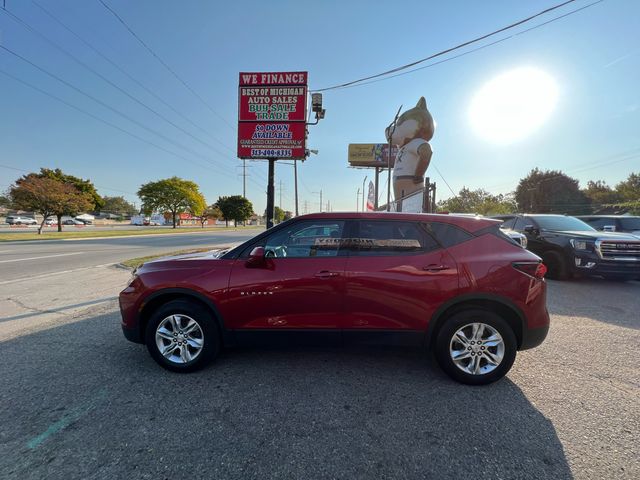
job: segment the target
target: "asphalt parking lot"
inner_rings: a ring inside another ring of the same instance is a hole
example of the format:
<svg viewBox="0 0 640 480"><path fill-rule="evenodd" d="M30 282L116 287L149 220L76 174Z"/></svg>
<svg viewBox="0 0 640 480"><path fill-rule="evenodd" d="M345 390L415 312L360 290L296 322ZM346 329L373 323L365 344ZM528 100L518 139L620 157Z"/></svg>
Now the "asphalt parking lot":
<svg viewBox="0 0 640 480"><path fill-rule="evenodd" d="M78 305L57 297L46 300L60 307L20 309L0 319L0 416L0 479L228 478L368 478L585 478L640 478L640 368L636 359L640 341L640 282L617 283L595 280L549 283L552 326L548 340L537 349L520 353L513 369L506 379L487 387L468 387L450 381L421 351L404 349L306 348L229 350L208 369L189 375L172 374L157 367L143 347L125 341L120 331L115 296L129 275L125 270L104 267L55 276L55 283L77 291L92 283L96 300ZM3 297L13 288L24 289L25 284L4 286ZM30 301L37 304L37 291ZM43 285L52 278L38 279Z"/></svg>

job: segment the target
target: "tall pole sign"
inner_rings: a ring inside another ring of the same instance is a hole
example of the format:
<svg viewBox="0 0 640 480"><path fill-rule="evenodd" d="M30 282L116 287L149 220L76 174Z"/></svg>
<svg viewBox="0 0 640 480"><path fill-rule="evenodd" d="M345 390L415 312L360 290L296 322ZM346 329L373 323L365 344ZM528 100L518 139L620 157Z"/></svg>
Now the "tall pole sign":
<svg viewBox="0 0 640 480"><path fill-rule="evenodd" d="M307 87L308 72L241 72L239 76L238 157L242 159L269 159L269 171L267 191L267 228L273 227L274 197L273 181L274 175L274 164L277 159L305 159L306 151Z"/></svg>

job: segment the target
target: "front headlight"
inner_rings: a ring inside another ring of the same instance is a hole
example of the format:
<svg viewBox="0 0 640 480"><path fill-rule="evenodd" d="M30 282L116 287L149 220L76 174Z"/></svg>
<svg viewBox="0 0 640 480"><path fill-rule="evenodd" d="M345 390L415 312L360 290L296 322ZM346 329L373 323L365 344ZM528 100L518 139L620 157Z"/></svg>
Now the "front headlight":
<svg viewBox="0 0 640 480"><path fill-rule="evenodd" d="M579 250L590 250L590 247L593 243L586 240L578 239L570 239L570 243L574 249Z"/></svg>

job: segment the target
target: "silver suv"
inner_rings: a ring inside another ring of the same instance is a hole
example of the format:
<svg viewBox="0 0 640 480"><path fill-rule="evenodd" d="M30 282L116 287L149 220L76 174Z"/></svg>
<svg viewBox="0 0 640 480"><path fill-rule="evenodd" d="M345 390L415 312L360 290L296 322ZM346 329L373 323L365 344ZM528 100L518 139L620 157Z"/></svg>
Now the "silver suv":
<svg viewBox="0 0 640 480"><path fill-rule="evenodd" d="M37 221L32 217L21 216L15 215L10 215L6 217L6 222L10 225L36 225Z"/></svg>

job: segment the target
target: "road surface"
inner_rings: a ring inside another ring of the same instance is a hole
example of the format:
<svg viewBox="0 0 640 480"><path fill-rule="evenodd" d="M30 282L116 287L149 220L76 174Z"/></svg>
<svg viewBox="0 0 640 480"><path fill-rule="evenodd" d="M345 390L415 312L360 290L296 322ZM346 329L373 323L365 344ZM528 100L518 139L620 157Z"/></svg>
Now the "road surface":
<svg viewBox="0 0 640 480"><path fill-rule="evenodd" d="M182 233L146 236L116 237L100 239L64 240L51 240L28 242L0 242L0 283L33 276L115 263L131 258L170 252L183 249L238 244L260 233L263 229L255 229L223 229L207 230L203 233Z"/></svg>

